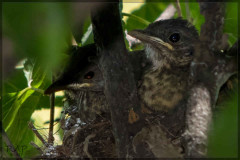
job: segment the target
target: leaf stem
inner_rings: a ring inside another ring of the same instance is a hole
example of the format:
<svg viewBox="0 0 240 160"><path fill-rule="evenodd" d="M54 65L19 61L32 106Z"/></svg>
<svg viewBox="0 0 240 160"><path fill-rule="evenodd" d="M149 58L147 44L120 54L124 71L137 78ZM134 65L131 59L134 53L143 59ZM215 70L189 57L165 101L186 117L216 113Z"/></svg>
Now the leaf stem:
<svg viewBox="0 0 240 160"><path fill-rule="evenodd" d="M29 88L39 93L44 94L44 90L38 88L30 87Z"/></svg>
<svg viewBox="0 0 240 160"><path fill-rule="evenodd" d="M132 14L126 13L123 12L122 15L125 16L131 17L142 23L146 25L149 25L150 23L150 22L142 18Z"/></svg>

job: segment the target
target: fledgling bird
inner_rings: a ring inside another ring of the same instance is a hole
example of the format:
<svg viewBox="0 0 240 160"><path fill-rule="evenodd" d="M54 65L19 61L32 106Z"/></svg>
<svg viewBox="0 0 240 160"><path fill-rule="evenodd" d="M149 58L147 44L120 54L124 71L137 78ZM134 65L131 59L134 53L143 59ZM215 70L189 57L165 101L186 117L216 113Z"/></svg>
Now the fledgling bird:
<svg viewBox="0 0 240 160"><path fill-rule="evenodd" d="M129 33L132 36L142 41L145 45L145 54L152 64L145 72L143 76L143 83L139 90L139 94L142 100L143 100L147 107L155 111L166 111L172 109L182 100L187 89L188 85L189 66L193 58L194 50L194 44L198 39L198 34L194 26L193 26L185 20L179 19L171 19L169 20L159 21L151 24L144 30L135 30Z"/></svg>
<svg viewBox="0 0 240 160"><path fill-rule="evenodd" d="M104 88L104 82L101 71L98 67L98 59L96 53L97 53L95 44L90 44L84 47L76 48L74 47L70 54L71 54L71 58L68 65L65 69L62 75L52 84L45 90L45 94L49 94L58 91L65 90L67 100L66 104L68 105L67 110L72 113L69 115L73 116L73 113L76 118L80 118L82 122L87 122L95 119L96 114L100 114L104 112L109 112L107 103L103 92ZM129 54L130 61L133 67L135 80L138 81L140 78L143 67L148 64L146 61L143 51L136 51L133 53ZM71 110L77 110L77 116L76 112L71 112Z"/></svg>
<svg viewBox="0 0 240 160"><path fill-rule="evenodd" d="M179 145L183 147L185 142L183 135L186 125L186 111L187 109L186 102L188 98L188 91L192 84L192 81L190 77L190 65L194 57L194 49L199 40L199 36L197 31L194 26L187 21L182 19L170 19L168 20L158 21L151 24L144 30L134 30L128 34L138 39L144 43L146 57L152 64L145 70L142 76L142 85L139 87L138 92L141 102L142 109L146 112L160 117L159 123L167 130L168 136L174 141L180 139ZM154 146L154 144L149 144L149 146Z"/></svg>

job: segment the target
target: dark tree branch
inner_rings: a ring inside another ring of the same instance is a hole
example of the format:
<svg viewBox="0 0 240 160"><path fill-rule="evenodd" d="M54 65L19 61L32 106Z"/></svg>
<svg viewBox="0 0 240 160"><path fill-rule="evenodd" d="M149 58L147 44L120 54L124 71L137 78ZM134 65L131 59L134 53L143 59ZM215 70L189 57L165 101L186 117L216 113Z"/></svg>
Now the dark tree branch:
<svg viewBox="0 0 240 160"><path fill-rule="evenodd" d="M122 158L126 158L128 154L130 144L129 131L128 115L130 109L140 108L137 95L136 84L134 80L134 76L132 71L132 67L129 63L127 52L124 41L123 34L122 25L119 12L119 3L106 3L105 6L94 11L92 11L92 21L94 37L95 42L97 46L98 52L100 59L99 66L101 71L102 71L105 84L105 88L104 92L110 109L114 133L118 156Z"/></svg>
<svg viewBox="0 0 240 160"><path fill-rule="evenodd" d="M215 106L221 86L233 75L237 73L237 62L236 57L227 57L221 53L216 54L209 49L206 45L206 43L201 43L195 49L195 58L191 64L191 77L194 81L194 85L190 91L187 106L187 119L186 123L187 125L185 133L185 138L187 141L187 156L194 157L202 157L206 155L207 139L209 128L211 122L212 108Z"/></svg>
<svg viewBox="0 0 240 160"><path fill-rule="evenodd" d="M199 2L201 14L205 15L205 22L201 28L200 40L199 44L195 48L195 56L193 61L191 64L191 78L194 82L189 94L187 105L186 122L187 126L184 134L186 142L186 157L202 157L206 156L207 150L207 146L209 126L211 125L212 113L212 107L214 107L218 97L219 91L222 85L233 75L237 73L237 52L238 44L236 44L225 54L219 51L222 50L227 50L227 37L223 33L223 28L224 18L225 12L223 3L211 2Z"/></svg>
<svg viewBox="0 0 240 160"><path fill-rule="evenodd" d="M228 48L227 35L223 34L224 19L225 13L225 4L221 2L200 1L199 1L200 8L200 12L205 18L205 23L201 26L200 40L203 41L207 43L209 48L214 51L220 50L224 50Z"/></svg>

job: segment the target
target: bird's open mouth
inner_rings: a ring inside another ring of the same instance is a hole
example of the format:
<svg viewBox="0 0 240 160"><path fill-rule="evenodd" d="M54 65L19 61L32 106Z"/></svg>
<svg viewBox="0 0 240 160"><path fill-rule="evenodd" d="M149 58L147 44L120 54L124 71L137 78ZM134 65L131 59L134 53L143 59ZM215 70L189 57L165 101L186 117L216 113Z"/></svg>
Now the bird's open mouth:
<svg viewBox="0 0 240 160"><path fill-rule="evenodd" d="M165 42L161 39L157 37L151 36L145 33L144 31L140 30L134 30L128 33L129 35L142 41L142 42L146 42L152 44L156 47L160 49L162 49L162 47L166 47L168 49L172 51L173 50L174 50L173 46L170 44L166 42Z"/></svg>

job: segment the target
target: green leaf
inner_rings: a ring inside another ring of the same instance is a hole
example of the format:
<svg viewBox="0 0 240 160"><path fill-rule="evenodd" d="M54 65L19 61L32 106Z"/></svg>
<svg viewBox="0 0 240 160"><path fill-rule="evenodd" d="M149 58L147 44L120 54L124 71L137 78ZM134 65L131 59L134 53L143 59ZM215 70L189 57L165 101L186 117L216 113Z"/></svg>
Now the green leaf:
<svg viewBox="0 0 240 160"><path fill-rule="evenodd" d="M70 17L68 10L68 4L64 3L3 3L3 31L4 35L9 37L13 41L15 49L15 53L17 53L17 56L22 58L29 57L39 58L43 64L50 67L59 65L61 53L67 48L69 43L71 34L69 24Z"/></svg>
<svg viewBox="0 0 240 160"><path fill-rule="evenodd" d="M81 41L82 46L93 43L94 42L92 29L91 20L89 16L85 21L84 24L83 29L83 33L84 33L82 38Z"/></svg>
<svg viewBox="0 0 240 160"><path fill-rule="evenodd" d="M238 154L238 101L237 86L234 92L235 93L231 93L231 97L220 106L224 107L223 109L218 112L214 118L214 119L211 131L209 135L209 139L208 154L209 157L220 158L237 158Z"/></svg>
<svg viewBox="0 0 240 160"><path fill-rule="evenodd" d="M17 149L20 155L25 158L26 157L30 157L24 153L29 149L34 150L36 150L28 143L34 139L34 135L31 129L28 128L28 121L30 121L31 116L34 111L39 100L40 96L32 96L28 98L28 100L23 102L22 105L21 109L17 112L15 118L10 126L7 130L7 133L10 139L14 146L16 146Z"/></svg>
<svg viewBox="0 0 240 160"><path fill-rule="evenodd" d="M17 92L27 87L27 82L23 72L21 69L16 69L18 70L15 70L13 74L5 79L4 78L3 90L3 94L6 93L10 93Z"/></svg>
<svg viewBox="0 0 240 160"><path fill-rule="evenodd" d="M238 28L238 3L236 2L230 2L226 3L226 13L224 21L224 33L227 33L229 36L229 41L231 47L237 40L240 36L239 37Z"/></svg>
<svg viewBox="0 0 240 160"><path fill-rule="evenodd" d="M6 131L7 131L12 124L15 119L19 117L16 117L17 113L22 109L23 103L24 103L28 100L31 100L31 95L37 90L32 90L31 87L35 87L36 89L41 86L41 85L43 82L46 75L42 69L44 69L38 64L40 63L35 63L35 66L34 63L32 61L28 60L27 60L24 66L24 71L26 78L28 81L28 83L32 82L32 83L28 85L32 85L33 86L29 86L21 90L14 93L8 94L10 93L4 93L4 95L8 95L3 97L3 108L5 112L4 111L3 118L3 125Z"/></svg>
<svg viewBox="0 0 240 160"><path fill-rule="evenodd" d="M3 115L3 125L6 131L10 128L9 127L13 124L14 119L15 119L18 112L22 105L34 91L29 88L26 88L21 91L13 94L15 96L12 96L9 100L7 97L3 96L3 110L5 111ZM8 97L10 96L9 94Z"/></svg>

